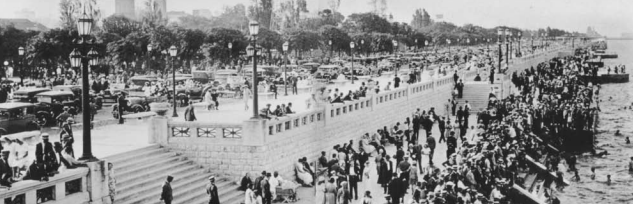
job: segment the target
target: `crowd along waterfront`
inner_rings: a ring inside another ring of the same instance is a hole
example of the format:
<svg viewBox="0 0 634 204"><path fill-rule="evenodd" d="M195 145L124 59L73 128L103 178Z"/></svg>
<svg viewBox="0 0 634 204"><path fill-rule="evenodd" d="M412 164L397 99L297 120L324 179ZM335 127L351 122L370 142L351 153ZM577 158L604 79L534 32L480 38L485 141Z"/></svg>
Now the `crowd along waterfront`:
<svg viewBox="0 0 634 204"><path fill-rule="evenodd" d="M607 150L609 154L602 157L596 157L588 154L578 157L578 165L580 180L573 183L558 196L563 203L632 203L632 172L627 170L632 166L632 143L626 143L626 138L631 138L633 133L632 128L632 73L633 53L632 40L609 40L607 50L618 53L619 59L604 59L605 66L625 65L627 73L631 75L628 83L619 83L603 84L600 96L601 104L601 111L599 115L598 131L596 135L596 145L597 151ZM596 178L592 179L591 167L595 167ZM568 179L574 181L572 172L567 172ZM607 175L611 176L611 184L607 183ZM617 130L622 134L615 134Z"/></svg>

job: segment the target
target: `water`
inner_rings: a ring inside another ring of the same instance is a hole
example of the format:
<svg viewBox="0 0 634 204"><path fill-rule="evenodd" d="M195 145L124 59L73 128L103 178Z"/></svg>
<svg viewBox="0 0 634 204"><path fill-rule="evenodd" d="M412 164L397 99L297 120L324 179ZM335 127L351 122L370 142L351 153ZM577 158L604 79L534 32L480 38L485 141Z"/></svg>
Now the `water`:
<svg viewBox="0 0 634 204"><path fill-rule="evenodd" d="M608 52L617 52L620 58L605 60L606 67L621 64L626 65L626 72L630 74L630 81L627 83L603 85L600 97L602 101L597 138L597 147L608 151L610 155L602 158L598 158L590 156L582 156L578 158L578 164L579 174L582 179L578 182L572 182L570 186L565 188L563 192L559 196L561 203L632 203L633 180L632 175L628 171L629 162L632 155L632 144L625 144L625 137L632 139L633 132L632 121L633 112L629 108L632 104L632 90L633 86L632 81L633 49L631 40L617 40L613 41L608 41ZM590 167L595 167L596 177L594 181L590 179L591 172ZM606 184L608 174L610 173L612 181L611 186ZM614 136L615 130L620 130L622 136ZM572 181L572 173L566 173L568 179ZM622 109L627 106L627 110Z"/></svg>

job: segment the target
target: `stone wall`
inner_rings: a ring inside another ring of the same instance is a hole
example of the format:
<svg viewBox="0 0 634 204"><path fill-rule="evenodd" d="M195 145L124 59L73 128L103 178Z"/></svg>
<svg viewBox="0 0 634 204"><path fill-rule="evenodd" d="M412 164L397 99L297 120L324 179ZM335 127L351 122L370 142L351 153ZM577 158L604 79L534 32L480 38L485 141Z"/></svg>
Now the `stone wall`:
<svg viewBox="0 0 634 204"><path fill-rule="evenodd" d="M212 124L201 122L177 122L159 117L153 118L150 129L150 141L158 143L184 155L218 175L229 177L237 181L246 173L258 174L262 171L277 171L285 178L294 178L293 167L299 158L306 157L313 163L323 151L330 151L334 145L347 143L352 139L357 146L361 136L366 133L373 133L384 126L391 127L397 122L402 122L418 108L425 111L435 106L437 114L444 114L443 105L451 96L453 80L452 76L446 76L432 81L410 85L404 84L396 90L386 91L344 104L326 105L310 111L279 118L279 120L249 120L235 124ZM526 68L558 55L556 53L537 55L516 60L509 70L513 71ZM475 70L460 74L468 78L475 76ZM504 86L508 86L508 80L504 80Z"/></svg>

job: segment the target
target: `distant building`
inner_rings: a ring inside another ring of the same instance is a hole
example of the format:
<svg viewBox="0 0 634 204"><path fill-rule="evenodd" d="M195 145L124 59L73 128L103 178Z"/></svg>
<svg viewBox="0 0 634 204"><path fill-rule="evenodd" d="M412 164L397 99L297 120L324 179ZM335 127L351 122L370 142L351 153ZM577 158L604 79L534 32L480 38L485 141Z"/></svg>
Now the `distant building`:
<svg viewBox="0 0 634 204"><path fill-rule="evenodd" d="M621 38L628 39L632 39L634 35L633 33L629 32L627 33L623 33L621 34Z"/></svg>
<svg viewBox="0 0 634 204"><path fill-rule="evenodd" d="M45 31L49 29L43 25L39 23L33 22L27 19L0 19L0 27L5 27L13 25L16 28L21 30L40 31Z"/></svg>
<svg viewBox="0 0 634 204"><path fill-rule="evenodd" d="M126 17L130 19L136 19L135 8L135 0L115 0L115 11L114 15L118 15Z"/></svg>
<svg viewBox="0 0 634 204"><path fill-rule="evenodd" d="M190 15L183 11L171 11L166 13L168 14L167 15L168 23L180 23L180 17L186 16Z"/></svg>
<svg viewBox="0 0 634 204"><path fill-rule="evenodd" d="M210 18L213 16L212 12L208 9L194 9L196 10L192 10L194 11L192 12L194 16L198 16L206 18Z"/></svg>

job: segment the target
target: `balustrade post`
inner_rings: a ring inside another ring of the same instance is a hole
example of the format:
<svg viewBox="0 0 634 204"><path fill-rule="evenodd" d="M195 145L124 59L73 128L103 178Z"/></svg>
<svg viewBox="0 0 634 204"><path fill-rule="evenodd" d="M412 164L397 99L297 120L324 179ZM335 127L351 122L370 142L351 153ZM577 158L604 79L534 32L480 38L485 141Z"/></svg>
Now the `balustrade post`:
<svg viewBox="0 0 634 204"><path fill-rule="evenodd" d="M242 137L245 145L254 145L259 146L264 145L266 141L266 137L268 134L268 124L267 124L269 120L250 119L242 122Z"/></svg>

